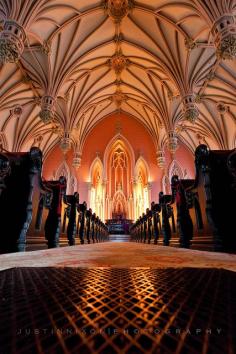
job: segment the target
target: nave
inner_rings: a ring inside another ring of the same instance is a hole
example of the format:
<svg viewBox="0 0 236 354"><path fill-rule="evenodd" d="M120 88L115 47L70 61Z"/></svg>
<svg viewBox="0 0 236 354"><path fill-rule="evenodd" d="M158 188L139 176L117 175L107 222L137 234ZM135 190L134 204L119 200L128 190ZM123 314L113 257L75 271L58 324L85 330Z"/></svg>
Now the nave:
<svg viewBox="0 0 236 354"><path fill-rule="evenodd" d="M235 354L236 290L235 286L236 242L235 204L236 200L236 1L231 0L0 0L0 354L64 353L95 354Z"/></svg>

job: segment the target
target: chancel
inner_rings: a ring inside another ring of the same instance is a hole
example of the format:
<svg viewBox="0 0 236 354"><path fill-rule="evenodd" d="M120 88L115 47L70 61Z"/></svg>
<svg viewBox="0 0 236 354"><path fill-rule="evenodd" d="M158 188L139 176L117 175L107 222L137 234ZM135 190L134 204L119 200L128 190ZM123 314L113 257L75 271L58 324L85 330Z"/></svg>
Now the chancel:
<svg viewBox="0 0 236 354"><path fill-rule="evenodd" d="M50 353L111 354L233 354L236 350L236 221L236 0L22 0L0 0L0 310L0 354Z"/></svg>

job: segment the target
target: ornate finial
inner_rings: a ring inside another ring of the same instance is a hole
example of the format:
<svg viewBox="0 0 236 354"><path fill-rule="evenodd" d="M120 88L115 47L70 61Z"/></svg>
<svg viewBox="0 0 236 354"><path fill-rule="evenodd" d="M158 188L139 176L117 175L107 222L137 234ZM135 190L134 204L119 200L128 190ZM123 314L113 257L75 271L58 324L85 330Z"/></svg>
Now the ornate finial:
<svg viewBox="0 0 236 354"><path fill-rule="evenodd" d="M24 42L26 38L26 35L24 30L22 26L21 26L16 22L12 20L6 20L4 24L4 27L2 32L0 32L0 63L4 64L8 62L14 63L18 62L19 59L23 52L24 48Z"/></svg>
<svg viewBox="0 0 236 354"><path fill-rule="evenodd" d="M116 23L120 23L123 18L128 15L129 11L134 7L134 0L104 0L104 8L108 14Z"/></svg>
<svg viewBox="0 0 236 354"><path fill-rule="evenodd" d="M219 59L227 60L231 60L235 58L236 56L236 22L235 18L233 14L226 14L222 16L214 23L211 32L214 38L214 41L216 49L216 54Z"/></svg>
<svg viewBox="0 0 236 354"><path fill-rule="evenodd" d="M199 112L197 107L195 103L196 102L195 99L196 96L193 94L189 94L183 97L183 104L184 118L188 121L194 124L199 115Z"/></svg>
<svg viewBox="0 0 236 354"><path fill-rule="evenodd" d="M39 114L39 115L42 121L46 124L50 123L53 121L54 117L54 109L55 101L54 97L47 95L46 95L42 97L41 102L41 110Z"/></svg>

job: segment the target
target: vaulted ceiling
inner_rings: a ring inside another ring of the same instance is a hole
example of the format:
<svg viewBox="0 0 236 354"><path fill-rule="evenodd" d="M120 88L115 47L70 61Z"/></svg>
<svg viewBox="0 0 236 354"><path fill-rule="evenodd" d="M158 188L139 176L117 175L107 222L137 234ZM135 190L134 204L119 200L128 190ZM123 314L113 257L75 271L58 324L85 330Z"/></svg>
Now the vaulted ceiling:
<svg viewBox="0 0 236 354"><path fill-rule="evenodd" d="M123 112L141 121L150 133L159 155L166 145L173 153L180 141L193 151L199 143L204 142L214 149L230 149L236 147L236 0L66 0L0 0L0 134L1 143L6 149L18 151L25 150L34 145L40 146L46 156L58 143L65 152L70 146L78 156L81 154L86 137L94 126L102 119L114 113Z"/></svg>

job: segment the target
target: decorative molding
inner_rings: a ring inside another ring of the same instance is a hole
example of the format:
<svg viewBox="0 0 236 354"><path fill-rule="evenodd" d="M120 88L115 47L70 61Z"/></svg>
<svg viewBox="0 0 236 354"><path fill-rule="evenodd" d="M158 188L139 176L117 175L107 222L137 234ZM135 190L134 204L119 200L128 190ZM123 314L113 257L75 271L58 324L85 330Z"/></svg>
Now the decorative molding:
<svg viewBox="0 0 236 354"><path fill-rule="evenodd" d="M72 166L76 169L78 169L81 165L82 157L81 159L81 154L79 152L75 152L73 158L72 162Z"/></svg>
<svg viewBox="0 0 236 354"><path fill-rule="evenodd" d="M47 95L44 95L41 100L41 110L39 114L39 116L45 125L52 122L54 118L54 114L55 98L51 96Z"/></svg>
<svg viewBox="0 0 236 354"><path fill-rule="evenodd" d="M189 95L185 95L182 100L183 104L183 108L184 116L185 120L186 120L192 123L195 123L196 120L199 116L199 112L197 107L195 103L196 102L195 98L196 98L195 94L187 94Z"/></svg>
<svg viewBox="0 0 236 354"><path fill-rule="evenodd" d="M177 135L175 131L172 130L168 132L168 148L170 152L172 155L175 154L175 153L179 146L178 145L178 139Z"/></svg>
<svg viewBox="0 0 236 354"><path fill-rule="evenodd" d="M60 149L62 150L63 154L65 154L71 149L72 141L70 135L70 133L68 132L64 132L64 133L60 141Z"/></svg>
<svg viewBox="0 0 236 354"><path fill-rule="evenodd" d="M165 158L165 154L163 150L158 150L156 153L157 165L160 169L164 169L166 161Z"/></svg>
<svg viewBox="0 0 236 354"><path fill-rule="evenodd" d="M104 8L108 15L113 19L115 23L120 23L124 17L126 17L131 9L134 7L134 0L105 0L104 3Z"/></svg>
<svg viewBox="0 0 236 354"><path fill-rule="evenodd" d="M214 38L214 42L216 49L216 54L219 59L227 60L231 60L235 58L236 58L236 23L235 16L232 14L225 14L216 20L211 30L211 32Z"/></svg>
<svg viewBox="0 0 236 354"><path fill-rule="evenodd" d="M121 51L117 52L116 52L114 56L113 56L108 60L108 64L111 69L114 70L116 75L117 75L117 79L119 79L122 72L125 69L130 65L130 62L128 58L123 55Z"/></svg>
<svg viewBox="0 0 236 354"><path fill-rule="evenodd" d="M24 42L26 38L26 35L24 30L22 26L19 25L16 21L10 20L6 20L4 24L3 31L0 32L0 64L4 64L8 62L13 63L17 63L22 54L24 50Z"/></svg>
<svg viewBox="0 0 236 354"><path fill-rule="evenodd" d="M189 51L194 50L192 49L196 48L197 44L192 38L187 37L184 42L185 44L185 48Z"/></svg>

